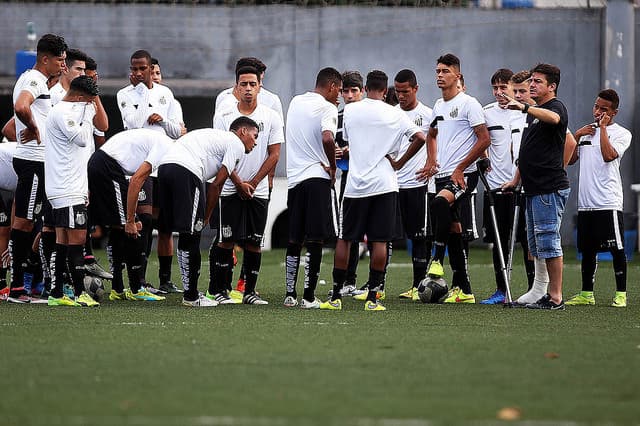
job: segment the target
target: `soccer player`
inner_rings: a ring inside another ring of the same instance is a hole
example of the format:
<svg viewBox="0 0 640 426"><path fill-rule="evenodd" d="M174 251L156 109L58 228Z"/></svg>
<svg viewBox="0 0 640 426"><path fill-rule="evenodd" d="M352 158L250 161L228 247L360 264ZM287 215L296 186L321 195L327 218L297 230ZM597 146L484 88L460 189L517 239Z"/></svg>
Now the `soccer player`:
<svg viewBox="0 0 640 426"><path fill-rule="evenodd" d="M623 194L622 181L619 169L621 158L630 145L632 136L628 130L613 121L619 108L619 96L614 89L605 89L598 94L593 107L593 115L595 122L587 124L576 131L575 136L579 143L571 162L580 161L578 200L578 217L577 230L578 248L582 253L582 291L567 301L566 305L592 305L596 303L593 290L597 265L597 252L608 251L612 254L616 290L611 307L627 307L626 286L627 262L624 250L623 203Z"/></svg>
<svg viewBox="0 0 640 426"><path fill-rule="evenodd" d="M152 171L156 171L162 158L172 145L173 140L162 133L149 129L133 129L121 132L113 136L98 150L90 158L88 168L89 188L91 196L89 211L93 223L109 229L107 252L109 256L113 276L112 289L109 295L109 300L159 301L165 299L151 293L141 286L140 276L142 265L143 239L137 238L140 230L136 228L135 215L140 189ZM125 290L122 273L125 263L128 271L130 289ZM132 176L129 181L125 176Z"/></svg>
<svg viewBox="0 0 640 426"><path fill-rule="evenodd" d="M45 185L46 195L52 207L52 215L56 237L55 250L51 256L52 272L51 294L48 300L48 306L96 306L100 305L84 290L84 278L85 274L83 248L86 240L88 190L87 167L87 156L84 152L86 146L93 143L93 127L106 128L106 116L96 116L95 98L98 94L98 88L92 77L80 76L71 81L69 88L62 100L53 107L46 120L45 145ZM63 277L68 265L75 296L75 300L71 299L63 293Z"/></svg>
<svg viewBox="0 0 640 426"><path fill-rule="evenodd" d="M236 92L240 97L239 102L216 112L214 119L214 128L229 131L231 125L238 117L247 116L257 123L260 130L256 147L247 155L241 157L240 161L225 184L218 204L220 225L218 227L219 235L217 244L212 244L209 255L211 277L215 293L206 295L222 304L233 303L234 299L229 296L226 289L231 286L233 263L233 243L241 244L244 249L243 264L245 287L242 303L260 305L269 304L255 292L261 261L261 246L266 223L269 197L269 187L266 177L278 162L281 145L284 141L284 123L275 111L263 105L258 104L258 95L260 91L260 72L254 67L242 67L236 73Z"/></svg>
<svg viewBox="0 0 640 426"><path fill-rule="evenodd" d="M17 183L17 176L12 166L13 159L17 146L17 142L0 143L0 190L10 192L12 196L15 191ZM5 202L4 197L0 196L0 254L4 254L8 247L9 240L11 229L11 205ZM8 297L9 291L6 280L7 276L8 266L3 260L0 260L0 300L4 300Z"/></svg>
<svg viewBox="0 0 640 426"><path fill-rule="evenodd" d="M51 107L50 93L48 83L51 78L59 75L64 67L67 45L62 37L47 33L38 41L36 63L34 68L23 73L16 83L13 93L16 135L19 142L14 157L13 164L18 180L14 199L15 215L12 226L9 248L11 253L12 267L11 290L7 300L17 303L27 303L32 300L27 296L23 283L24 267L30 252L33 239L32 234L35 221L42 215L43 206L46 201L44 194L44 150L45 122Z"/></svg>
<svg viewBox="0 0 640 426"><path fill-rule="evenodd" d="M77 49L68 49L66 55L64 68L57 83L50 89L51 102L53 106L63 99L70 87L71 81L77 77L85 74L87 55L83 52Z"/></svg>
<svg viewBox="0 0 640 426"><path fill-rule="evenodd" d="M430 204L430 213L434 223L434 236L435 252L428 270L428 274L435 277L444 277L444 270L442 264L447 246L452 272L452 288L443 302L448 303L475 303L468 274L466 252L464 248L462 216L472 214L463 210L473 208L468 199L477 186L478 176L475 161L482 156L491 143L482 108L478 101L458 88L460 77L460 61L454 54L445 54L437 59L436 74L438 87L442 90L442 97L436 101L433 110L433 118L427 138L427 149L428 155L425 167L418 172L422 178L435 177L437 195Z"/></svg>
<svg viewBox="0 0 640 426"><path fill-rule="evenodd" d="M520 149L518 166L526 199L527 233L530 252L533 257L544 259L549 277L548 293L535 302L525 305L529 309L564 310L564 303L562 297L562 280L563 258L560 234L560 226L566 203L570 192L569 181L564 166L564 153L568 119L566 108L562 102L557 99L557 92L560 81L560 69L551 64L538 64L531 70L530 91L532 99L537 103L534 107L511 98L507 105L508 108L521 111L527 115L527 126L524 132Z"/></svg>
<svg viewBox="0 0 640 426"><path fill-rule="evenodd" d="M397 223L398 201L398 179L395 170L401 170L425 143L425 137L418 126L402 111L384 102L388 84L388 77L383 71L374 70L368 73L365 86L368 98L345 106L344 115L343 136L350 146L350 170L345 191L345 196L341 210L341 224L335 254L333 274L333 290L331 299L321 304L320 309L342 310L341 291L345 281L351 241L360 241L366 234L371 245L370 267L367 296L364 307L365 311L383 311L387 309L377 301L377 293L381 288L384 278L388 242L398 237L401 230ZM403 146L404 137L411 141L408 147ZM404 153L394 161L391 157L400 152Z"/></svg>
<svg viewBox="0 0 640 426"><path fill-rule="evenodd" d="M427 240L429 232L428 225L427 196L428 186L424 181L418 180L416 173L426 162L427 156L426 146L421 146L420 150L397 172L397 177L399 190L398 201L405 236L411 241L413 277L412 286L406 291L400 294L400 298L418 300L417 288L421 280L425 278L432 247L431 241ZM395 92L398 99L398 106L408 117L424 134L428 133L433 110L418 100L417 95L419 88L416 76L412 70L404 69L397 73L394 79ZM404 154L411 145L411 138L403 137L399 155Z"/></svg>
<svg viewBox="0 0 640 426"><path fill-rule="evenodd" d="M336 226L332 188L335 181L336 165L335 153L336 147L334 138L337 131L338 109L337 111L338 97L342 89L342 76L335 68L324 68L318 72L314 91L295 96L290 103L287 115L286 142L288 190L289 238L285 261L285 275L286 293L283 306L292 307L298 305L296 285L302 245L306 242L308 254L304 291L300 306L304 309L318 309L321 303L315 296L324 242L335 234Z"/></svg>
<svg viewBox="0 0 640 426"><path fill-rule="evenodd" d="M175 143L164 157L158 171L160 216L159 217L159 240L172 239L171 232L179 232L178 255L184 290L183 305L197 307L209 307L219 305L216 301L199 294L197 286L201 267L200 242L201 232L218 200L221 189L228 176L232 173L243 155L250 152L255 146L259 131L257 123L248 117L243 116L234 120L230 126L230 132L214 129L200 129L189 132ZM208 290L209 294L216 294L211 281ZM211 178L213 180L205 193L205 185Z"/></svg>

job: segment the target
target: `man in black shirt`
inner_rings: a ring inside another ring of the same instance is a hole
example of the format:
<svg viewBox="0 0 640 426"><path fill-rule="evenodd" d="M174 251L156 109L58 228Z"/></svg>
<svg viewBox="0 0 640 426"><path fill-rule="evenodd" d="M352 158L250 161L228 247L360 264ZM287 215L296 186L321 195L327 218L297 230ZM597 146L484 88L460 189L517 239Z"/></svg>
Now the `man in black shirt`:
<svg viewBox="0 0 640 426"><path fill-rule="evenodd" d="M549 292L535 303L525 305L529 308L557 310L565 309L562 297L562 281L563 259L560 234L560 227L563 213L570 191L568 178L563 166L564 144L568 121L568 116L565 106L556 98L560 77L560 69L550 64L539 64L531 70L530 91L532 99L536 101L536 107L510 99L507 107L528 114L519 155L519 170L526 196L527 233L530 251L533 256L545 260L549 276Z"/></svg>

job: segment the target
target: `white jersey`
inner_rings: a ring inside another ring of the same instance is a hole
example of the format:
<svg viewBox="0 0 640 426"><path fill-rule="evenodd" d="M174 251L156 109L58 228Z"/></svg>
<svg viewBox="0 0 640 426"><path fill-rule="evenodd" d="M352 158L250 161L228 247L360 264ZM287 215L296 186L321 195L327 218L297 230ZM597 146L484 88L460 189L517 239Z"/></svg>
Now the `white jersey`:
<svg viewBox="0 0 640 426"><path fill-rule="evenodd" d="M35 139L21 144L17 146L15 157L26 160L44 162L44 148L46 129L45 123L51 107L50 93L47 84L47 77L35 69L31 69L23 73L19 78L14 87L13 96L13 102L14 106L21 92L26 91L32 95L34 100L30 107L32 115L39 132L41 143L39 145ZM15 116L16 135L19 139L22 131L26 129L26 125Z"/></svg>
<svg viewBox="0 0 640 426"><path fill-rule="evenodd" d="M262 87L261 86L258 96L258 104L263 105L275 111L279 115L284 123L284 118L282 104L278 95ZM230 107L238 103L238 101L233 94L234 87L231 87L220 92L216 98L215 103L215 111L225 110Z"/></svg>
<svg viewBox="0 0 640 426"><path fill-rule="evenodd" d="M225 167L230 175L237 165L245 152L244 144L234 133L215 129L199 129L187 133L173 144L162 159L160 164L177 164L189 170L204 183L216 176L221 167Z"/></svg>
<svg viewBox="0 0 640 426"><path fill-rule="evenodd" d="M272 145L284 143L284 125L279 115L273 110L263 105L258 104L253 113L247 116L256 122L259 128L259 132L255 147L250 153L241 157L240 161L235 170L242 181L249 181L256 175L268 156L268 147ZM239 117L244 116L239 112L237 104L236 104L225 110L217 112L214 117L214 128L228 131L233 121ZM266 176L259 183L255 189L254 196L267 199L269 194L268 181ZM237 192L234 184L229 178L225 183L221 195L226 196L231 195Z"/></svg>
<svg viewBox="0 0 640 426"><path fill-rule="evenodd" d="M148 129L131 129L116 134L108 140L105 143L100 149L116 161L122 168L126 175L130 176L134 174L145 161L150 164L153 172L157 169L160 164L162 159L174 142L171 138L158 132Z"/></svg>
<svg viewBox="0 0 640 426"><path fill-rule="evenodd" d="M17 176L13 167L13 160L18 144L17 142L5 142L0 144L0 189L11 192L15 192L17 181Z"/></svg>
<svg viewBox="0 0 640 426"><path fill-rule="evenodd" d="M578 142L579 158L579 177L578 210L614 210L623 211L623 192L622 181L619 168L622 157L630 145L632 136L628 130L615 123L606 127L610 143L619 156L614 160L607 163L603 160L600 143L600 128L597 128L595 134L583 136Z"/></svg>
<svg viewBox="0 0 640 426"><path fill-rule="evenodd" d="M524 130L527 126L526 119L527 114L520 113L520 115L516 114L512 116L511 126L512 144L512 149L514 157L514 163L517 169L517 163L519 156L520 147Z"/></svg>
<svg viewBox="0 0 640 426"><path fill-rule="evenodd" d="M410 138L421 130L402 110L391 106L380 100L365 99L359 102L350 103L345 106L343 116L343 139L349 142L349 150L350 154L349 169L344 197L355 198L368 197L398 191L398 183L396 173L385 155L397 156L402 146L403 138Z"/></svg>
<svg viewBox="0 0 640 426"><path fill-rule="evenodd" d="M288 124L286 130L286 143L288 188L293 188L299 183L311 178L321 178L329 180L330 176L324 167L329 167L329 161L323 147L322 140L322 132L329 131L335 136L337 131L338 111L336 106L330 103L320 94L312 92L296 96L291 100L287 114Z"/></svg>
<svg viewBox="0 0 640 426"><path fill-rule="evenodd" d="M485 105L484 110L485 118L491 141L488 153L491 165L491 169L486 176L491 190L500 188L502 184L512 180L515 170L515 158L518 152L513 150L512 125L517 125L517 119L526 115L518 111L501 108L497 102Z"/></svg>
<svg viewBox="0 0 640 426"><path fill-rule="evenodd" d="M436 101L433 110L433 118L431 126L437 128L437 161L441 167L435 177L446 177L451 175L455 169L469 153L477 141L473 128L485 123L484 115L482 107L476 99L462 92L446 102L441 98ZM475 161L463 172L468 173L476 170Z"/></svg>
<svg viewBox="0 0 640 426"><path fill-rule="evenodd" d="M62 85L59 81L57 84L52 87L51 86L50 93L51 105L54 106L63 99L67 92L62 86Z"/></svg>
<svg viewBox="0 0 640 426"><path fill-rule="evenodd" d="M93 143L93 127L92 123L95 113L95 109L92 103L61 101L51 109L46 122L47 127L45 149L45 189L46 195L53 208L57 209L85 203L88 199L87 158L85 151L87 145Z"/></svg>
<svg viewBox="0 0 640 426"><path fill-rule="evenodd" d="M425 166L427 158L427 153L426 146L423 146L401 169L396 172L398 181L399 188L406 189L420 187L425 185L425 181L419 181L416 177L416 171ZM397 108L404 112L415 125L418 126L425 135L428 133L430 124L432 119L432 109L418 101L417 107L409 111L402 110L398 104ZM407 150L411 143L409 138L405 137L402 141L399 154L400 158Z"/></svg>
<svg viewBox="0 0 640 426"><path fill-rule="evenodd" d="M117 92L117 100L125 129L147 128L161 132L163 132L173 139L180 137L181 127L181 123L177 121L176 116L171 111L175 99L172 92L168 87L155 83L150 90L144 83L140 83L135 86L130 85ZM159 115L164 119L160 122L152 125L148 124L148 117L155 113Z"/></svg>

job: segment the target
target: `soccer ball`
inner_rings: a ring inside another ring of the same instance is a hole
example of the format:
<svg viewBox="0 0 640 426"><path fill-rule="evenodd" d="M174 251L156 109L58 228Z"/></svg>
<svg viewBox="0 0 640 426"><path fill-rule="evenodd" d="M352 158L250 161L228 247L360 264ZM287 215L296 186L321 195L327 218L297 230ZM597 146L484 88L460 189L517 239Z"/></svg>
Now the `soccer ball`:
<svg viewBox="0 0 640 426"><path fill-rule="evenodd" d="M104 286L101 279L99 278L86 275L84 279L84 286L85 290L94 300L99 302L102 298L104 296L105 290Z"/></svg>
<svg viewBox="0 0 640 426"><path fill-rule="evenodd" d="M440 303L439 301L442 297L446 295L448 290L447 284L445 280L441 278L435 278L427 277L421 281L417 289L420 300L424 303Z"/></svg>

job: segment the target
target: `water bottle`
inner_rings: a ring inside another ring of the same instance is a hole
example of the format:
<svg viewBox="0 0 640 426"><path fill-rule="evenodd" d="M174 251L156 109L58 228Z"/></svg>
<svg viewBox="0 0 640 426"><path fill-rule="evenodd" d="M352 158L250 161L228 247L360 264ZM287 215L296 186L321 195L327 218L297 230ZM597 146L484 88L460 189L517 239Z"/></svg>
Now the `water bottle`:
<svg viewBox="0 0 640 426"><path fill-rule="evenodd" d="M27 21L27 44L25 50L30 51L36 51L37 44L36 42L37 36L36 38L35 26L33 22L29 21L28 23Z"/></svg>

